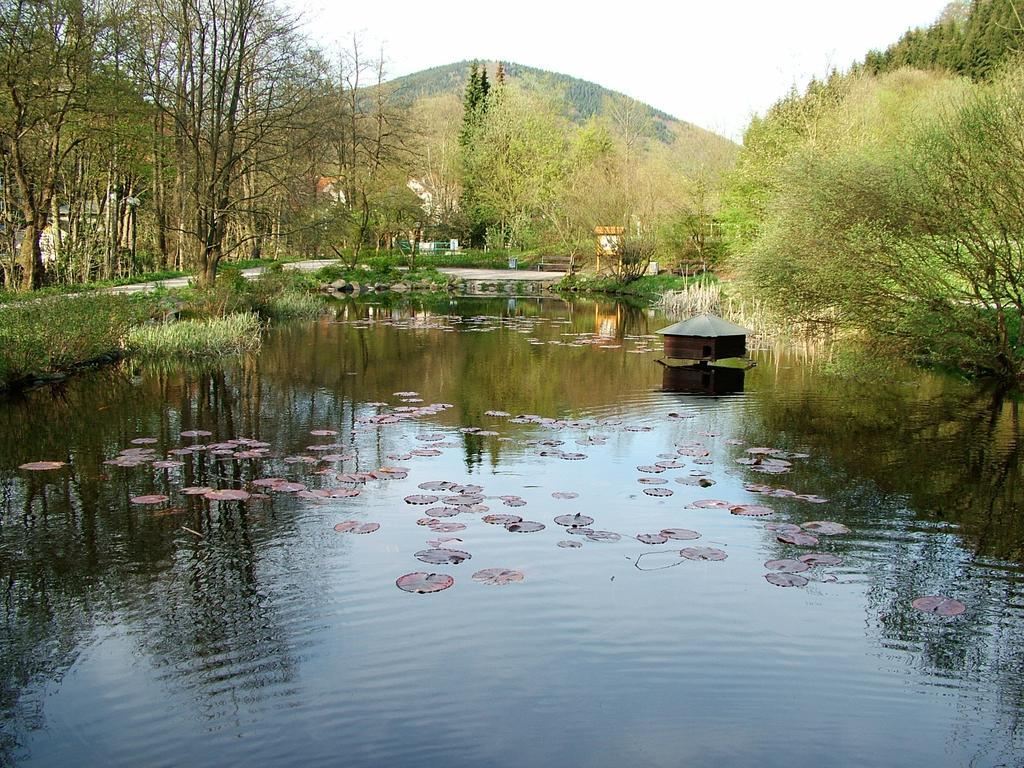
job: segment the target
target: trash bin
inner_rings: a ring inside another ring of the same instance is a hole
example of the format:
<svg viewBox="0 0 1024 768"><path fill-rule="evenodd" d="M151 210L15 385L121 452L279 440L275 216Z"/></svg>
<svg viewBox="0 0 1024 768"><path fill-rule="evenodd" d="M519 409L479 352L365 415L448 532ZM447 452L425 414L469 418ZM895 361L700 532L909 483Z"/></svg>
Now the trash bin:
<svg viewBox="0 0 1024 768"><path fill-rule="evenodd" d="M512 256L508 257L508 269L517 269L517 258Z"/></svg>

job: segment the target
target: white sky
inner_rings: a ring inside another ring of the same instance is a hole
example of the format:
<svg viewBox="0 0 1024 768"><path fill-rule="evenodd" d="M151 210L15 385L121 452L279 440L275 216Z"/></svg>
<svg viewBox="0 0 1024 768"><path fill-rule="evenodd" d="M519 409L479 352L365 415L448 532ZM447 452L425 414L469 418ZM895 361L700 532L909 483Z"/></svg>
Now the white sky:
<svg viewBox="0 0 1024 768"><path fill-rule="evenodd" d="M391 78L468 58L510 61L572 75L632 96L675 116L738 140L752 114L762 112L795 85L801 87L814 75L825 75L832 66L844 69L871 49L886 47L910 27L929 24L938 17L948 0L864 0L835 3L828 0L725 1L705 0L655 3L651 0L629 0L620 3L543 0L432 0L363 0L359 3L324 0L289 0L292 7L302 10L310 37L329 47L358 33L370 51L383 46Z"/></svg>

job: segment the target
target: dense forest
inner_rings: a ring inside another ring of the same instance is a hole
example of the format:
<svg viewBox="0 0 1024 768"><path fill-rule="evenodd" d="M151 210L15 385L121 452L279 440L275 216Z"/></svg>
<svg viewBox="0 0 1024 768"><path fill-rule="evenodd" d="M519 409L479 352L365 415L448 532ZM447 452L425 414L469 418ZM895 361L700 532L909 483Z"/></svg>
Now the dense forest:
<svg viewBox="0 0 1024 768"><path fill-rule="evenodd" d="M730 178L721 217L729 223L731 263L747 291L763 300L786 323L838 331L857 337L877 351L897 352L1014 382L1024 370L1020 322L1024 304L1024 68L1019 52L1024 29L1016 20L1022 5L1003 0L978 0L967 7L956 4L933 27L909 33L886 53L869 55L865 63L787 96L749 126L736 168ZM981 70L978 40L991 41ZM940 40L961 41L944 47Z"/></svg>
<svg viewBox="0 0 1024 768"><path fill-rule="evenodd" d="M879 74L905 67L940 70L969 77L976 81L988 79L1007 58L1020 52L1024 38L1020 3L1009 0L957 0L947 7L940 19L928 27L910 30L897 42L882 52L872 51L866 57L862 66L868 72Z"/></svg>

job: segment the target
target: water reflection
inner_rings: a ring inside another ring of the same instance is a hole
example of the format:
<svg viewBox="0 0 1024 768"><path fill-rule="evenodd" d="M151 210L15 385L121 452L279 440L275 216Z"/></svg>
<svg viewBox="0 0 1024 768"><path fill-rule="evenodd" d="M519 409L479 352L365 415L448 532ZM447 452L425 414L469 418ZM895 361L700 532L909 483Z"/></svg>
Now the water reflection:
<svg viewBox="0 0 1024 768"><path fill-rule="evenodd" d="M664 365L663 370L662 389L667 392L699 394L718 396L742 393L744 388L745 370L741 368L703 365Z"/></svg>
<svg viewBox="0 0 1024 768"><path fill-rule="evenodd" d="M495 482L560 485L563 469L542 467L530 442L551 435L532 425L485 436L457 432L460 427L493 427L489 409L571 418L632 420L653 427L650 436L615 435L607 455L595 450L576 481L605 497L588 502L609 517L629 511L618 523L631 535L648 513L610 479L685 437L701 439L696 430L813 455L805 467L777 483L833 499L826 514L856 531L830 544L844 559L837 586L857 594L795 612L787 589L764 593L728 576L715 600L692 596L709 621L703 638L734 624L733 606L752 592L781 614L757 619L774 638L778 616L815 624L823 637L853 615L864 628L843 638L844 654L875 659L863 678L836 678L846 696L857 697L856 679L884 688L883 673L905 677L913 690L946 684L967 711L938 721L964 731L932 735L981 764L994 764L1020 746L1018 719L1024 699L1021 488L1019 400L935 375L897 369L885 380L864 383L828 375L792 356L761 352L752 371L716 367L712 376L657 365L649 334L667 322L633 306L582 301L408 297L338 302L335 316L275 329L261 355L211 366L130 366L83 376L57 389L37 390L0 407L0 552L4 613L0 628L2 747L11 760L68 757L47 718L47 692L72 669L93 669L112 632L153 670L140 685L165 692L212 731L233 732L231 722L258 723L275 701L296 711L293 727L320 719L302 708L311 699L338 715L340 693L318 690L308 669L335 655L381 660L362 647L363 634L386 647L392 625L373 604L375 583L389 585L403 540L351 547L330 536L324 511L288 500L213 508L190 498L157 515L128 503L135 494L171 493L175 485L243 484L255 476L255 466L202 459L185 464L178 482L170 472L130 472L102 463L142 435L171 447L188 428L266 441L282 451L305 449L310 429L329 425L355 454L345 471L362 471L393 463L408 448L397 435L368 430L361 420L401 390L455 406L430 418L431 428L444 430L464 473ZM704 619L643 619L649 635L618 648L612 630L577 609L606 600L627 616L631 605L602 591L616 586L602 574L601 584L563 604L570 577L516 610L521 623L567 641L581 630L622 654L644 652L666 664L667 648L683 642L712 667L729 664L755 680L753 646L726 636L720 658L689 630ZM786 556L786 549L758 526L735 531L708 517L708 541L734 536L730 563L750 562L755 581L761 559ZM909 608L909 596L953 591L971 607L961 621L937 623ZM723 499L740 493L736 449L714 442L715 476ZM352 693L373 689L382 708L403 700L400 684L381 668L379 689L351 671ZM487 669L492 649L463 627L458 652ZM861 722L873 727L895 716L885 698L872 697ZM438 645L396 663L406 677L418 680ZM52 475L19 473L18 464L41 459L67 461L68 469ZM437 642L450 631L435 605L418 618ZM810 520L802 501L778 501L779 520ZM402 495L397 492L359 507L384 515ZM166 750L195 723L170 718ZM566 690L586 698L588 672L566 678ZM824 659L820 642L809 652L799 639L780 651ZM531 545L526 562L549 563L551 546ZM693 426L670 425L667 413L692 408ZM744 397L711 400L686 394L745 391ZM707 709L727 723L732 701ZM283 737L297 755L315 746ZM398 763L416 764L412 753L394 753ZM625 656L626 662L647 668L647 657ZM608 567L591 558L582 574ZM230 740L211 755L232 755ZM534 700L524 693L513 698L525 708ZM670 599L673 582L657 583ZM610 672L604 689L617 690Z"/></svg>

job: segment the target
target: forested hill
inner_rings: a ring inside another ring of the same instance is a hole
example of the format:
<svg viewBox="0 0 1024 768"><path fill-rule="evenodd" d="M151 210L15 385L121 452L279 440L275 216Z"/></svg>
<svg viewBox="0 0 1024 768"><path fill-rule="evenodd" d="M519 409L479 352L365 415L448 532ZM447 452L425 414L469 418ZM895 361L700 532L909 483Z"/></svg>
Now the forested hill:
<svg viewBox="0 0 1024 768"><path fill-rule="evenodd" d="M899 41L883 51L872 51L866 56L863 66L869 72L877 74L906 67L942 70L970 77L978 81L988 79L999 65L1009 57L1024 51L1024 2L1020 0L954 0L932 26L910 30Z"/></svg>
<svg viewBox="0 0 1024 768"><path fill-rule="evenodd" d="M678 135L699 133L720 140L723 145L733 143L711 132L681 120L625 95L588 81L562 74L510 62L502 62L507 77L527 90L559 96L564 105L565 116L574 122L583 123L593 116L603 116L616 107L632 106L640 109L644 116L650 119L653 133L664 142L671 143ZM454 94L462 98L472 61L462 61L428 69L398 78L392 81L402 95L413 101L420 98L445 94ZM487 62L488 76L493 79L498 62Z"/></svg>

